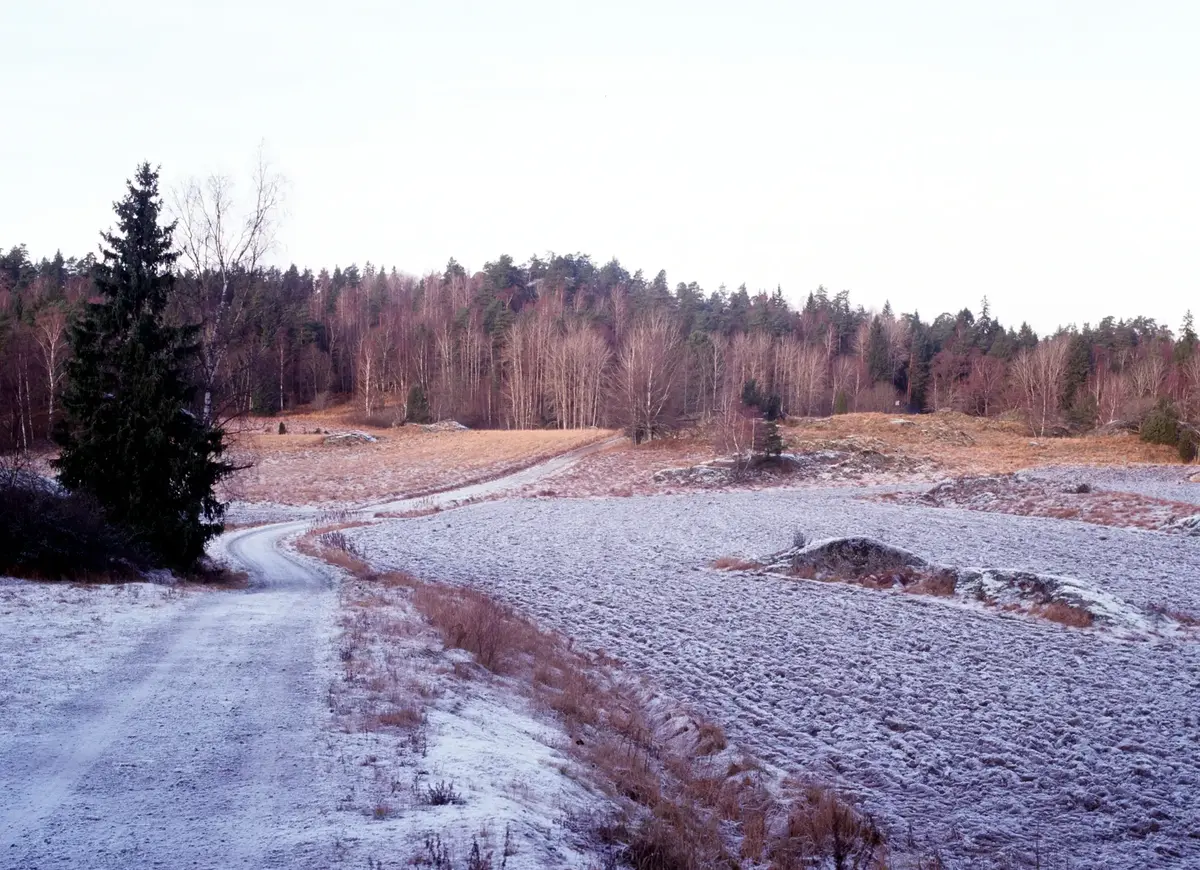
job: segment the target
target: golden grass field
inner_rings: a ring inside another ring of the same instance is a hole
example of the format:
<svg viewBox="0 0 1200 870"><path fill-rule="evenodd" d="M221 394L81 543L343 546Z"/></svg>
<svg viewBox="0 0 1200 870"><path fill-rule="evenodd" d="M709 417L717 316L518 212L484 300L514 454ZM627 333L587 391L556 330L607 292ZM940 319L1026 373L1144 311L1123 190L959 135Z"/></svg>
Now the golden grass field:
<svg viewBox="0 0 1200 870"><path fill-rule="evenodd" d="M860 413L801 420L785 429L789 447L801 447L805 441L851 437L878 439L889 452L932 461L948 474L987 474L1008 473L1027 468L1070 465L1119 466L1135 464L1176 464L1179 458L1173 448L1145 443L1132 433L1093 435L1062 438L1035 438L1028 435L1025 425L1020 421L974 417L955 412L939 412L934 414L901 416L875 413Z"/></svg>
<svg viewBox="0 0 1200 870"><path fill-rule="evenodd" d="M788 452L852 448L874 451L899 460L897 472L883 472L869 480L851 479L827 481L831 483L882 483L903 480L932 480L963 475L1001 474L1029 468L1052 466L1119 466L1135 464L1174 464L1179 461L1173 448L1146 443L1133 434L1093 435L1065 438L1032 438L1021 422L972 417L955 411L923 415L897 415L874 413L855 413L826 418L805 418L786 422L781 429ZM660 469L693 465L720 457L711 435L696 432L637 446L627 443L588 456L556 478L528 488L522 494L572 497L650 495L680 490L676 485L655 483L650 477ZM788 477L775 482L787 484Z"/></svg>
<svg viewBox="0 0 1200 870"><path fill-rule="evenodd" d="M612 435L608 430L490 430L428 431L418 427L375 429L337 425L329 418L283 418L289 434L277 435L278 420L270 421L270 431L243 431L231 436L234 461L251 466L234 474L223 486L223 497L250 502L270 502L289 505L367 502L414 495L494 477ZM364 432L378 439L376 443L326 444L326 430ZM323 434L310 434L318 426Z"/></svg>

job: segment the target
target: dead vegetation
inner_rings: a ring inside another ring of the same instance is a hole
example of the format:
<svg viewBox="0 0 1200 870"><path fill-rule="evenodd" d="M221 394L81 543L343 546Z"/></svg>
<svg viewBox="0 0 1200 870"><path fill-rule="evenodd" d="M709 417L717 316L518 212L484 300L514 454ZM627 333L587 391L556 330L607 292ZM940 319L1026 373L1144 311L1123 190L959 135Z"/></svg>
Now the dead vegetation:
<svg viewBox="0 0 1200 870"><path fill-rule="evenodd" d="M790 870L831 864L843 868L883 868L887 854L883 834L872 820L830 789L789 780L780 784L756 762L730 745L720 726L664 700L604 656L585 654L560 635L544 630L510 608L475 590L423 581L401 573L377 573L325 528L306 536L299 548L345 568L359 578L362 595L347 603L342 658L349 679L369 688L370 715L334 706L346 728L412 730L421 728L421 686L405 685L389 662L387 638L435 629L445 646L468 651L479 669L529 697L535 705L560 721L570 739L567 748L590 778L607 793L617 811L611 818L593 821L591 831L609 855L609 865L650 870L694 870L751 863ZM425 624L379 615L397 611L381 604L398 599L422 616ZM473 678L471 671L455 669L458 677Z"/></svg>
<svg viewBox="0 0 1200 870"><path fill-rule="evenodd" d="M1070 437L1031 438L1023 421L969 416L958 412L941 411L931 414L901 416L875 413L859 413L800 420L787 427L787 436L799 444L806 438L820 439L854 437L877 439L889 453L933 461L947 474L1002 474L1039 466L1086 465L1171 464L1179 461L1170 447L1147 444L1131 433L1098 434Z"/></svg>
<svg viewBox="0 0 1200 870"><path fill-rule="evenodd" d="M1087 628L1092 626L1095 620L1091 612L1080 606L1060 601L1054 601L1044 604L1034 605L1028 610L1031 614L1040 618L1063 625L1078 628Z"/></svg>
<svg viewBox="0 0 1200 870"><path fill-rule="evenodd" d="M1171 606L1158 603L1153 603L1146 608L1149 613L1172 620L1184 627L1191 628L1200 627L1200 615Z"/></svg>
<svg viewBox="0 0 1200 870"><path fill-rule="evenodd" d="M793 418L780 426L786 452L796 458L789 474L768 468L759 473L733 480L721 463L729 458L715 450L711 429L701 426L676 436L638 445L627 444L586 457L555 479L552 493L539 486L529 488L523 495L572 497L650 495L678 492L697 487L761 487L806 484L885 483L912 480L934 480L954 475L1006 474L1022 469L1046 466L1078 465L1115 466L1144 463L1175 463L1179 459L1170 448L1146 443L1128 432L1057 438L1031 438L1023 422L969 416L955 411L918 415L858 413L822 418Z"/></svg>
<svg viewBox="0 0 1200 870"><path fill-rule="evenodd" d="M247 431L234 436L231 454L239 465L250 466L232 476L224 485L222 497L233 500L293 505L376 501L399 496L418 496L506 474L613 434L603 430L428 430L420 427L362 430L376 440L327 443L329 422L319 427L321 434L303 431L310 427L298 419L288 419L285 435Z"/></svg>
<svg viewBox="0 0 1200 870"><path fill-rule="evenodd" d="M1016 570L957 568L933 564L910 551L859 535L808 543L802 532L794 534L794 546L759 563L733 559L728 557L709 564L733 571L744 570L763 571L799 579L850 584L868 589L959 600L994 611L1033 617L1075 629L1127 627L1119 621L1131 616L1134 622L1141 622L1136 609L1127 603L1117 603L1117 612L1107 604L1094 611L1095 596L1085 583L1073 579ZM1193 627L1186 614L1178 615L1162 607L1149 611L1187 631Z"/></svg>
<svg viewBox="0 0 1200 870"><path fill-rule="evenodd" d="M716 559L711 562L710 567L717 570L738 571L749 571L758 569L764 566L759 562L742 558L729 556L724 556Z"/></svg>

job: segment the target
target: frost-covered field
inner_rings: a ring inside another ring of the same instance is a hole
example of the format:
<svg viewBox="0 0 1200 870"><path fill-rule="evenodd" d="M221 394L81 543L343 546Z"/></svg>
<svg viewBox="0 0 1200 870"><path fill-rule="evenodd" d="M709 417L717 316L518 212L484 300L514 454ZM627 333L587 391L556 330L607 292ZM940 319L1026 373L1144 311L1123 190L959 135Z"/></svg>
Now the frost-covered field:
<svg viewBox="0 0 1200 870"><path fill-rule="evenodd" d="M1122 468L1063 467L1055 468L1041 468L1030 472L1030 476L1044 479L1064 482L1081 480L1090 482L1095 487L1123 492L1130 492L1164 500L1194 504L1200 506L1200 483L1191 478L1197 474L1196 466L1168 465Z"/></svg>
<svg viewBox="0 0 1200 870"><path fill-rule="evenodd" d="M113 662L132 653L143 640L193 602L195 594L171 586L149 583L93 585L34 583L18 579L0 578L0 651L4 677L0 682L0 743L11 734L26 733L42 718L52 715L65 699L92 688L97 677L105 672Z"/></svg>
<svg viewBox="0 0 1200 870"><path fill-rule="evenodd" d="M705 564L716 556L758 556L787 547L795 527L817 536L864 534L906 547L941 564L1025 569L1078 577L1141 608L1160 604L1190 614L1200 613L1200 539L1009 515L871 503L855 499L855 491L810 489L645 498L500 500L418 519L392 521L351 533L374 563L426 576L475 584L523 607L540 620L630 663L725 724L730 734L776 765L813 774L855 793L889 826L894 847L909 848L909 830L919 846L939 849L952 866L1032 866L1036 848L1043 866L1095 868L1200 867L1200 644L1175 641L1133 642L1011 615L985 612L935 600L853 587L712 571Z"/></svg>

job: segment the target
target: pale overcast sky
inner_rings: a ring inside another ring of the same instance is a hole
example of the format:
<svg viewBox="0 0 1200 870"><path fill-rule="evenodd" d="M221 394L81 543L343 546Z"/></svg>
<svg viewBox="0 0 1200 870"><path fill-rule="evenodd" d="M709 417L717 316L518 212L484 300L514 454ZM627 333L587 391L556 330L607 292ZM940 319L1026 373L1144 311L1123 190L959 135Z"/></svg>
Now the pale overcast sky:
<svg viewBox="0 0 1200 870"><path fill-rule="evenodd" d="M1200 3L1016 0L1008 2L444 2L225 2L5 0L0 10L0 246L26 242L34 256L92 251L126 179L140 159L162 164L165 183L218 170L246 178L260 139L290 184L275 260L311 266L372 262L416 273L442 268L451 255L473 269L502 253L583 252L705 287L782 288L794 300L823 283L863 304L933 314L988 298L1002 321L1028 320L1037 328L1144 313L1177 328L1186 308L1200 309Z"/></svg>

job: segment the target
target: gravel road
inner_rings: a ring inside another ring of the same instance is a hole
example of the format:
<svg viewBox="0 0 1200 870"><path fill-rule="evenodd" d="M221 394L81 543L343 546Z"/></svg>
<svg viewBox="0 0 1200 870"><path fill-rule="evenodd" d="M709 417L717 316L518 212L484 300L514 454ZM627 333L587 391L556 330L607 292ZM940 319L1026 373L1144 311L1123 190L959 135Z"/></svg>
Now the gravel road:
<svg viewBox="0 0 1200 870"><path fill-rule="evenodd" d="M312 759L320 742L321 696L329 678L322 672L320 636L331 629L333 598L328 582L313 569L275 551L274 543L296 529L281 526L232 534L220 544L256 578L251 591L202 593L154 627L130 655L112 661L81 690L31 723L4 748L0 774L0 865L16 868L86 867L315 867L329 864L328 831L335 798L315 775Z"/></svg>
<svg viewBox="0 0 1200 870"><path fill-rule="evenodd" d="M130 650L118 656L98 656L85 681L27 681L27 692L43 696L21 706L22 720L0 724L0 868L127 868L132 867L325 868L337 863L344 824L337 820L339 778L325 769L326 690L332 677L327 644L335 629L336 601L332 585L318 566L279 548L282 541L305 530L308 521L293 521L228 533L211 549L251 575L249 590L196 593L183 605L166 609ZM403 510L416 505L441 504L496 494L559 470L601 445L591 445L505 477L409 502L399 501L363 510ZM87 655L74 648L62 655Z"/></svg>

